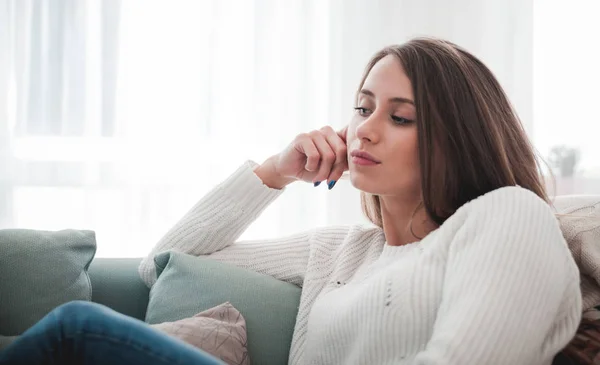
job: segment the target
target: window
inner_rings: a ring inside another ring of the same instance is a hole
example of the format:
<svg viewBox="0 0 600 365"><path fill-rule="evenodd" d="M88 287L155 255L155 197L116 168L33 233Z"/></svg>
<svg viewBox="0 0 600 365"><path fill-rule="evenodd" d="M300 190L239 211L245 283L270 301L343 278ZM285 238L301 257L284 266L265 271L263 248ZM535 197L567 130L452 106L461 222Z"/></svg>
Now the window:
<svg viewBox="0 0 600 365"><path fill-rule="evenodd" d="M600 81L600 1L577 0L567 3L550 0L471 1L466 9L448 0L431 10L431 3L390 1L256 0L143 1L103 0L56 1L6 0L0 6L0 60L0 226L46 229L82 228L96 230L99 256L142 256L202 196L248 158L260 162L284 147L296 134L329 124L339 128L349 120L354 92L368 58L381 47L424 34L450 39L475 53L496 73L520 113L535 144L545 160L552 162L557 180L557 194L600 194L600 120L596 110ZM291 186L242 237L246 238L274 237L318 226L363 222L358 193L344 180L331 191L306 185Z"/></svg>
<svg viewBox="0 0 600 365"><path fill-rule="evenodd" d="M539 0L534 3L533 50L533 108L534 116L533 139L538 150L551 165L556 179L556 194L600 194L600 115L597 111L600 97L600 2L593 0L576 0L567 2L552 0ZM554 188L549 181L550 191Z"/></svg>

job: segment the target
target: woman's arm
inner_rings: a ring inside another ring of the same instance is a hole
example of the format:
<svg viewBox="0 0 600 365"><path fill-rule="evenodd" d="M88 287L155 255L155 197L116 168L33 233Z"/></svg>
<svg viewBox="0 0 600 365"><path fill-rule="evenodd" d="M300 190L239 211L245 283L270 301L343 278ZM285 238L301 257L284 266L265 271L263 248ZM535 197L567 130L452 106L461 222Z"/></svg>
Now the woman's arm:
<svg viewBox="0 0 600 365"><path fill-rule="evenodd" d="M519 187L508 187L494 191L471 202L462 219L453 220L451 224L457 224L456 234L448 250L443 296L432 336L424 351L418 354L414 363L420 365L447 364L550 364L554 356L574 335L579 323L581 314L581 299L578 270L560 231L558 223L547 204L531 192Z"/></svg>
<svg viewBox="0 0 600 365"><path fill-rule="evenodd" d="M260 166L248 161L230 177L214 189L202 199L169 231L140 264L139 272L144 282L150 287L156 282L156 273L153 261L154 255L162 251L175 250L194 255L206 255L271 275L279 279L301 285L308 260L309 250L310 232L276 240L234 244L237 239L270 203L281 193L281 189L293 181L300 180L316 183L328 179L330 190L348 167L345 141L346 129L336 132L330 126L321 129L298 135L282 152L273 156ZM336 235L341 233L334 229Z"/></svg>
<svg viewBox="0 0 600 365"><path fill-rule="evenodd" d="M266 183L282 183L267 174L258 177L254 170L259 168L255 163L248 161L227 179L216 187L204 197L173 227L166 234L142 261L139 267L140 276L150 288L156 280L156 273L153 259L156 254L163 251L174 250L194 255L209 255L215 259L225 261L260 272L300 285L302 281L308 258L310 236L312 232L308 232L276 240L256 241L245 243L234 243L246 229L262 212L265 208L281 194L282 190L270 188ZM263 183L262 178L268 181Z"/></svg>

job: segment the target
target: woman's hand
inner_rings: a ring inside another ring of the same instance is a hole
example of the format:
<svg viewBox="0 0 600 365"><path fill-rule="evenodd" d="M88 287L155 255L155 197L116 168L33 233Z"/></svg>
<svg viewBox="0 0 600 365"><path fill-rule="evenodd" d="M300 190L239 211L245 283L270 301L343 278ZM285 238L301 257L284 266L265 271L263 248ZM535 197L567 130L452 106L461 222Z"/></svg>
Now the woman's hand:
<svg viewBox="0 0 600 365"><path fill-rule="evenodd" d="M268 186L279 189L296 180L316 183L315 186L327 179L330 190L348 167L346 141L347 126L338 132L327 126L318 130L298 135L282 152L271 157L260 166L255 169L255 173Z"/></svg>

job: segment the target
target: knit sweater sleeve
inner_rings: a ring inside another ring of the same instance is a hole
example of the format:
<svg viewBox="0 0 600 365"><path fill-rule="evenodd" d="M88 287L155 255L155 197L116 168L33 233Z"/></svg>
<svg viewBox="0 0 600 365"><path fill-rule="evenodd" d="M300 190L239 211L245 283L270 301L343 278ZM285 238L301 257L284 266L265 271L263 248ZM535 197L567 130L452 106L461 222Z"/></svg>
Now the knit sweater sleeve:
<svg viewBox="0 0 600 365"><path fill-rule="evenodd" d="M211 259L220 260L272 276L301 286L308 261L311 231L273 240L262 240L243 242L236 242L239 237L267 206L279 196L283 190L272 189L263 184L253 171L257 165L251 161L247 161L228 178L206 195L177 223L165 235L142 261L138 269L141 278L150 288L156 280L156 273L153 259L156 254L164 251L173 250L194 255L210 255Z"/></svg>
<svg viewBox="0 0 600 365"><path fill-rule="evenodd" d="M506 187L487 194L471 202L455 214L462 218L452 221L456 226L456 233L448 248L442 300L434 326L433 334L423 351L418 354L414 363L420 365L451 364L549 364L557 351L568 343L578 327L581 315L581 299L578 270L563 238L557 221L546 203L530 191L517 187Z"/></svg>

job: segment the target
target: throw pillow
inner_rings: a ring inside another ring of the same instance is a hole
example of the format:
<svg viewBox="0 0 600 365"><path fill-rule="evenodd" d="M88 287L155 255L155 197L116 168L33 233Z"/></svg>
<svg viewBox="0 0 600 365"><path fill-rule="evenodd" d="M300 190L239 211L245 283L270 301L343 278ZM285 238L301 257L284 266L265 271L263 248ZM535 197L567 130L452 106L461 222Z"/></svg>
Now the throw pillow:
<svg viewBox="0 0 600 365"><path fill-rule="evenodd" d="M91 231L65 230L55 232L18 229L5 229L0 231L0 322L0 335L9 336L19 335L38 321L53 309L61 304L74 300L91 300L91 286L87 271L96 251L95 233Z"/></svg>
<svg viewBox="0 0 600 365"><path fill-rule="evenodd" d="M173 322L166 322L150 326L184 341L198 348L207 352L231 365L250 365L247 349L247 344L246 323L243 316L228 302L199 313L192 317Z"/></svg>
<svg viewBox="0 0 600 365"><path fill-rule="evenodd" d="M248 353L254 364L267 365L278 365L287 363L299 302L301 290L296 286L265 275L224 263L212 260L208 257L197 257L173 251L158 254L155 258L158 278L151 290L146 318L146 323L155 324L190 317L199 312L213 307L225 302L230 302L244 317L247 325Z"/></svg>
<svg viewBox="0 0 600 365"><path fill-rule="evenodd" d="M555 198L554 205L559 213L560 228L581 273L581 285L583 297L583 309L587 310L600 305L600 196L581 195L579 196L560 196Z"/></svg>

